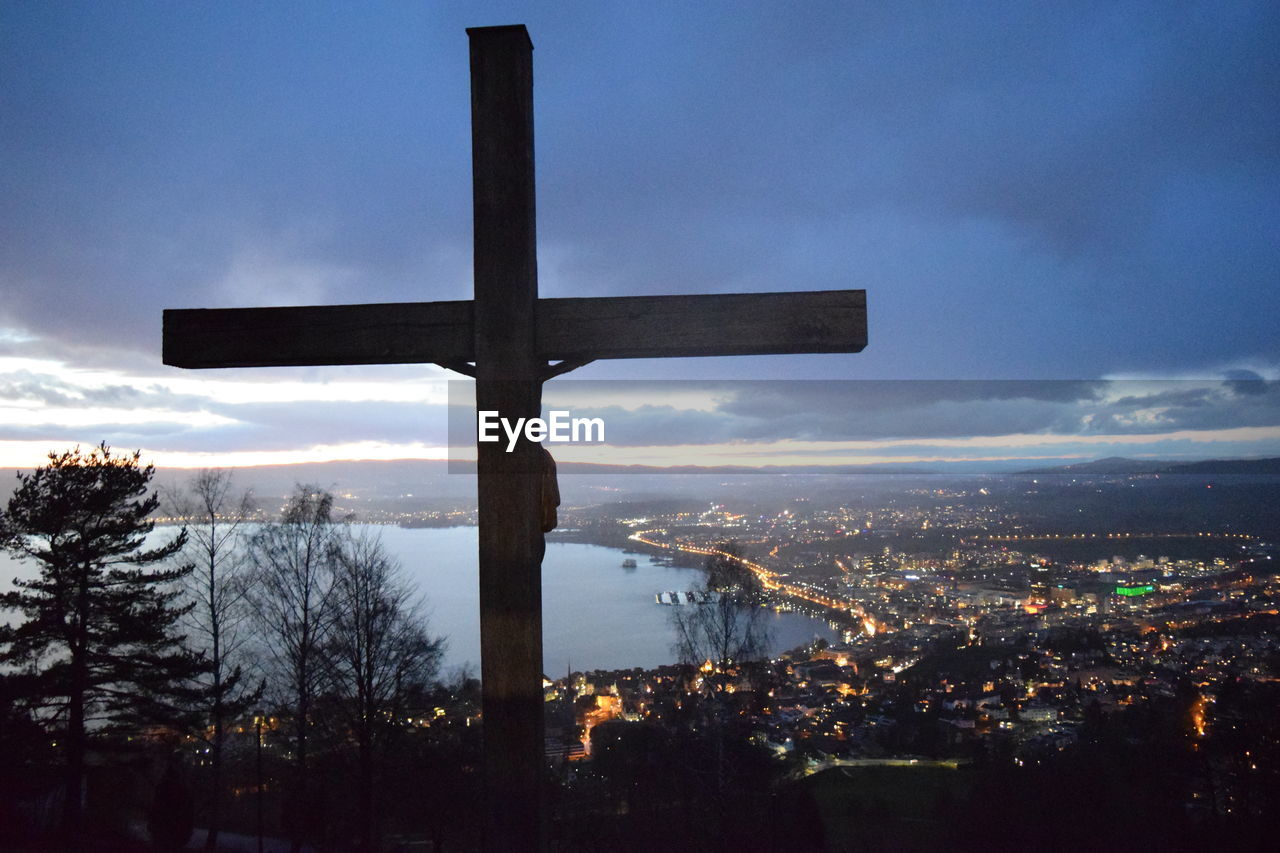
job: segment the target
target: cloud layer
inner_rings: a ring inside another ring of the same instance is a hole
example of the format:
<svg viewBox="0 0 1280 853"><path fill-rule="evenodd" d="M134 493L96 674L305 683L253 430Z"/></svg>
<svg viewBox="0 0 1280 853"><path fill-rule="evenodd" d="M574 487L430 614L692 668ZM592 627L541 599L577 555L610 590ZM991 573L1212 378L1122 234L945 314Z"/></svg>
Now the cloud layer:
<svg viewBox="0 0 1280 853"><path fill-rule="evenodd" d="M1114 375L1217 378L1235 368L1275 378L1280 349L1273 322L1280 306L1280 6L1263 0L1228 4L875 4L601 3L569 4L374 3L346 11L310 4L4 4L0 140L0 356L27 360L0 375L4 399L25 413L7 424L14 440L57 439L98 426L124 445L158 434L125 413L159 411L213 449L263 449L344 440L437 442L442 428L399 398L345 405L332 396L325 418L298 401L219 403L236 428L201 434L192 418L206 393L158 363L161 308L450 299L470 297L469 109L465 26L525 21L536 45L540 283L545 296L867 288L871 343L863 355L600 363L584 369L583 377L1095 379ZM648 411L636 434L692 429L740 440L872 435L896 423L884 407L808 399L793 403L758 389L719 413ZM919 431L937 437L962 422L978 433L1052 427L1070 406L1032 396L965 409L941 399L916 412ZM1214 428L1218 410L1184 389L1162 414L1128 412L1117 402L1096 413L1095 429L1126 428L1143 417ZM350 377L375 385L404 373L317 371L243 380ZM1241 395L1230 417L1257 418L1270 390L1251 405ZM132 379L87 381L94 369ZM58 421L52 412L96 411Z"/></svg>

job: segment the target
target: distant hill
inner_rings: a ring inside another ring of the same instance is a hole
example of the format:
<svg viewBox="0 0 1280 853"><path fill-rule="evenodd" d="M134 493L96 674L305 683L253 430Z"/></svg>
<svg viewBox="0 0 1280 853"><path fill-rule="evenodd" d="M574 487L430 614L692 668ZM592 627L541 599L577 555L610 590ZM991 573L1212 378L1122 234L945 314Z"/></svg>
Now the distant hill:
<svg viewBox="0 0 1280 853"><path fill-rule="evenodd" d="M1140 474L1273 476L1280 475L1280 457L1252 459L1209 460L1187 463L1182 463L1165 460L1137 460L1121 457L1108 457L1089 462L1020 471L1020 475L1114 476Z"/></svg>
<svg viewBox="0 0 1280 853"><path fill-rule="evenodd" d="M311 484L337 492L347 492L359 497L392 497L422 494L428 486L433 496L445 498L475 496L475 463L467 461L450 463L438 460L349 461L233 468L235 481L263 496L285 496L292 492L297 484ZM921 475L935 473L931 471L891 465L848 466L679 466L611 465L560 462L556 467L559 478L634 477L659 477L709 475L715 476L806 475L880 474ZM192 473L183 469L158 469L156 480L158 485L171 488L182 486Z"/></svg>
<svg viewBox="0 0 1280 853"><path fill-rule="evenodd" d="M1023 475L1115 475L1150 473L1161 473L1166 471L1175 463L1165 460L1138 460L1121 457L1108 457L1088 462L1024 470L1016 473Z"/></svg>
<svg viewBox="0 0 1280 853"><path fill-rule="evenodd" d="M1171 467L1168 473L1191 474L1273 476L1280 475L1280 456L1270 458L1225 460L1215 460L1178 464Z"/></svg>
<svg viewBox="0 0 1280 853"><path fill-rule="evenodd" d="M298 484L314 485L339 494L346 493L362 499L380 499L429 494L436 498L475 498L475 476L449 473L448 462L437 460L347 461L244 467L232 469L234 483L240 488L250 488L262 498L284 497L292 493ZM157 469L156 484L166 488L179 488L185 485L193 472L183 469ZM472 464L466 474L475 472Z"/></svg>

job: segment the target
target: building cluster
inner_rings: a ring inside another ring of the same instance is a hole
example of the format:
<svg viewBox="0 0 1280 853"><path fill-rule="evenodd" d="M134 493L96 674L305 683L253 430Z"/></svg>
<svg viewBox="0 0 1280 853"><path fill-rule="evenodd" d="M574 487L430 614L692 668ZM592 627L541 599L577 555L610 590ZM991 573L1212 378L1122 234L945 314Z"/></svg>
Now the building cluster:
<svg viewBox="0 0 1280 853"><path fill-rule="evenodd" d="M806 610L839 626L842 642L786 654L762 668L734 670L716 683L759 743L806 770L845 763L964 763L998 755L1020 763L1070 747L1089 726L1124 710L1191 691L1203 712L1190 715L1190 736L1204 737L1213 724L1214 697L1229 683L1280 681L1280 642L1271 628L1280 625L1280 587L1271 571L1274 546L1235 532L1036 534L1016 515L983 505L954 506L944 502L930 508L867 510L792 508L767 516L713 506L703 513L618 519L633 547L657 555L722 553L727 539L738 543L743 566L758 574L774 608ZM580 674L547 683L549 732L560 757L590 757L590 729L608 719L662 722L706 690L708 660L702 667ZM1093 557L1062 558L1062 541L1092 545ZM926 549L908 550L917 531L945 532ZM1150 557L1134 553L1134 543L1174 554ZM1200 545L1195 557L1178 554L1182 540ZM1095 554L1112 547L1128 556Z"/></svg>
<svg viewBox="0 0 1280 853"><path fill-rule="evenodd" d="M688 724L681 712L690 703L705 702L714 671L716 700L729 706L746 735L801 774L836 766L899 765L956 766L999 759L1023 764L1069 748L1110 716L1192 691L1195 711L1184 722L1187 738L1207 738L1216 722L1212 711L1218 693L1232 684L1280 682L1280 642L1272 632L1250 630L1249 620L1275 614L1276 590L1269 590L1270 607L1262 610L1259 598L1230 618L1210 610L1195 624L1166 621L1170 606L1155 604L1141 612L1104 616L1078 614L1062 609L1031 613L1022 607L993 606L977 618L956 624L924 623L898 631L862 635L853 641L798 649L757 668L684 667L581 673L546 682L548 757L551 761L591 759L591 730L609 719L672 727Z"/></svg>

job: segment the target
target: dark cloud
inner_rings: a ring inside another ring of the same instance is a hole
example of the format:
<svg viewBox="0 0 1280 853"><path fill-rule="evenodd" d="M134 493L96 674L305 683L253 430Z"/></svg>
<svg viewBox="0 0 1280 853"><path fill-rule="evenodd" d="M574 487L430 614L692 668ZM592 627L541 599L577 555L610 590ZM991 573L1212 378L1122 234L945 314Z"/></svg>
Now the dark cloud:
<svg viewBox="0 0 1280 853"><path fill-rule="evenodd" d="M721 408L732 413L768 417L798 408L804 411L828 411L843 415L860 410L899 410L929 404L1019 400L1069 403L1094 399L1106 383L1097 381L1049 380L881 380L834 381L748 382L719 386L733 392L732 399L726 401Z"/></svg>
<svg viewBox="0 0 1280 853"><path fill-rule="evenodd" d="M66 407L79 408L93 406L131 408L160 408L191 411L202 407L205 401L202 397L175 394L165 389L154 387L147 388L121 384L110 384L99 386L72 383L58 377L29 371L16 371L0 377L0 399L38 403L50 407Z"/></svg>
<svg viewBox="0 0 1280 853"><path fill-rule="evenodd" d="M1088 432L1103 433L1151 434L1177 430L1213 430L1280 425L1280 383L1249 380L1228 380L1214 384L1186 381L1140 382L1115 382L1112 387L1120 396L1092 413L1087 426ZM1131 387L1134 393L1124 393Z"/></svg>
<svg viewBox="0 0 1280 853"><path fill-rule="evenodd" d="M1267 383L1267 393L1241 395L1230 381L1211 383L1172 380L1092 382L1066 381L910 381L688 382L648 383L572 381L561 386L574 417L600 417L605 421L608 445L718 444L732 442L921 440L1037 434L1086 437L1111 434L1141 436L1183 430L1213 430L1280 425L1280 383ZM470 408L453 407L453 444L469 442L473 423ZM620 397L674 401L625 407L612 403Z"/></svg>
<svg viewBox="0 0 1280 853"><path fill-rule="evenodd" d="M1218 381L1006 382L984 381L626 382L560 381L546 397L545 409L567 409L573 417L599 417L606 423L606 444L599 457L608 462L608 447L739 444L754 454L774 452L767 446L778 441L838 442L895 440L892 454L974 456L998 452L999 445L938 448L939 440L1039 434L1088 455L1087 441L1102 436L1154 436L1180 431L1280 426L1280 382L1235 378ZM475 440L475 413L464 382L451 385L451 405L383 401L337 402L316 401L231 403L193 393L175 393L153 383L84 387L31 373L0 381L0 404L43 405L46 423L5 423L0 440L49 441L51 449L75 443L91 444L105 437L115 446L167 451L227 452L247 449L270 451L362 441L451 447L469 456ZM56 407L85 413L101 407L100 422L60 428ZM1274 441L1248 444L1248 453L1275 454ZM147 422L136 425L112 412L152 413ZM1198 447L1185 440L1161 445L1194 456ZM805 452L816 460L845 450L816 447Z"/></svg>
<svg viewBox="0 0 1280 853"><path fill-rule="evenodd" d="M619 375L720 371L722 376L1091 377L1119 371L1204 372L1228 363L1280 363L1272 319L1280 309L1274 273L1280 266L1280 5L1264 1L1228 4L844 4L742 8L737 4L563 4L476 12L470 4L378 4L355 11L229 3L204 8L5 3L0 12L7 48L1 55L0 192L0 319L46 336L157 364L161 307L466 298L471 274L466 27L486 19L527 21L536 45L542 291L549 296L867 287L872 343L860 357L601 365Z"/></svg>
<svg viewBox="0 0 1280 853"><path fill-rule="evenodd" d="M1237 395L1266 395L1275 383L1269 383L1257 372L1249 370L1230 370L1225 373L1227 387Z"/></svg>
<svg viewBox="0 0 1280 853"><path fill-rule="evenodd" d="M48 373L20 370L0 376L0 403L40 404L52 422L57 420L57 413L47 410L62 408L76 410L95 408L108 408L143 411L147 410L190 413L210 409L210 399L197 394L176 393L162 386L144 382L133 385L114 383L99 385L69 379ZM0 425L0 433L6 428Z"/></svg>

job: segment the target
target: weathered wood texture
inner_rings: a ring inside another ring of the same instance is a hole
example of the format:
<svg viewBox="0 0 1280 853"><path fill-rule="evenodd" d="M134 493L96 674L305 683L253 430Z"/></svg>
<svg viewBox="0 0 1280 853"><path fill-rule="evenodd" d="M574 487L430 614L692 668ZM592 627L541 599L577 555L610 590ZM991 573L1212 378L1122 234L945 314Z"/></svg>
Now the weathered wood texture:
<svg viewBox="0 0 1280 853"><path fill-rule="evenodd" d="M477 443L481 653L485 786L484 849L490 853L544 850L543 797L544 742L541 595L541 457L538 445L522 440L511 454L499 443ZM513 419L539 416L543 365L535 350L537 289L533 131L532 44L523 26L470 29L474 222L474 343L477 406Z"/></svg>
<svg viewBox="0 0 1280 853"><path fill-rule="evenodd" d="M867 343L866 299L863 290L770 293L541 299L536 301L535 352L541 360L860 352ZM395 363L456 363L476 360L472 301L269 308L169 310L164 312L164 363L189 368ZM518 313L503 310L495 322L513 331L530 332Z"/></svg>
<svg viewBox="0 0 1280 853"><path fill-rule="evenodd" d="M206 368L359 364L424 363L443 361L469 361L474 359L473 303L469 301L415 303L223 309L184 309L164 311L163 363L184 368Z"/></svg>
<svg viewBox="0 0 1280 853"><path fill-rule="evenodd" d="M538 354L544 359L677 357L862 351L867 341L865 290L804 292L551 299L538 302Z"/></svg>

